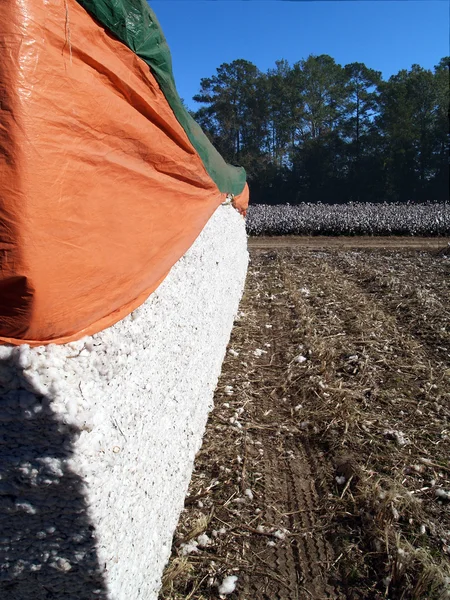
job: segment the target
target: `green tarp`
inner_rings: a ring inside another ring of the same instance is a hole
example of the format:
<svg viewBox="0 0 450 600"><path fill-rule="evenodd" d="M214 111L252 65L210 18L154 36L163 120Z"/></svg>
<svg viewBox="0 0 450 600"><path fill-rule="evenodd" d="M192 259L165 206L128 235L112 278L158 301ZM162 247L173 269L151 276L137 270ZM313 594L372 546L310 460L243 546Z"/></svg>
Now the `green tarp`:
<svg viewBox="0 0 450 600"><path fill-rule="evenodd" d="M177 119L185 131L190 141L200 156L207 171L218 187L221 192L230 193L236 196L243 191L246 180L245 170L227 164L211 143L200 127L186 110L177 92L174 79L170 51L159 23L155 15L145 0L76 0L107 29L147 63L151 69Z"/></svg>

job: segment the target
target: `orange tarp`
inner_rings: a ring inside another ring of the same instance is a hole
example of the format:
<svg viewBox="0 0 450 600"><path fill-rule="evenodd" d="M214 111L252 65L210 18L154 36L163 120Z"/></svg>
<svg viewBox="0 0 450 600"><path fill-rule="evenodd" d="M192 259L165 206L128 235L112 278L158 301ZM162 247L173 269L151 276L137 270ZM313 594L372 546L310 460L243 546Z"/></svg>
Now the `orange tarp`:
<svg viewBox="0 0 450 600"><path fill-rule="evenodd" d="M4 343L62 343L94 333L113 324L143 302L192 244L216 208L225 200L205 169L145 63L95 22L75 0L3 0L0 5L0 341ZM248 188L235 202L243 213L248 201Z"/></svg>

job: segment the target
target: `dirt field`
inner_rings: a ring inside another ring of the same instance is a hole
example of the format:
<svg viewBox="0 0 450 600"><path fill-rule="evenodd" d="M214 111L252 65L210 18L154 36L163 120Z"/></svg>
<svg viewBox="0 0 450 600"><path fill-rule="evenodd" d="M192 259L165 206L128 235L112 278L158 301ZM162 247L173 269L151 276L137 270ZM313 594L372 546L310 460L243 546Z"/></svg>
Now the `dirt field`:
<svg viewBox="0 0 450 600"><path fill-rule="evenodd" d="M450 259L445 240L424 242L424 250L392 249L335 247L330 244L312 248L297 238L286 246L260 247L261 239L251 240L251 263L245 293L231 339L202 448L197 458L188 498L175 537L171 561L166 569L161 600L213 599L221 597L219 586L227 575L237 576L236 589L223 597L242 600L371 599L450 599Z"/></svg>
<svg viewBox="0 0 450 600"><path fill-rule="evenodd" d="M249 245L250 249L262 248L266 249L273 248L283 248L298 247L314 249L333 249L338 248L347 249L351 248L390 249L395 249L404 250L408 249L431 250L441 250L450 244L450 239L437 237L433 238L394 236L387 237L379 236L339 236L335 237L319 236L272 236L270 237L253 237L249 238Z"/></svg>

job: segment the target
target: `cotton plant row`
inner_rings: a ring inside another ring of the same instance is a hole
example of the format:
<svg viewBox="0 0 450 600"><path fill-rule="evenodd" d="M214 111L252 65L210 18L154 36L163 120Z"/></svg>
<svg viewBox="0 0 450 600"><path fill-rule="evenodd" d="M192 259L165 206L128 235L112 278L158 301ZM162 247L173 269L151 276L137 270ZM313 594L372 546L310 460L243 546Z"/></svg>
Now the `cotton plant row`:
<svg viewBox="0 0 450 600"><path fill-rule="evenodd" d="M354 203L330 205L317 203L302 203L297 205L253 205L249 207L247 222L247 233L252 236L273 235L398 235L437 236L450 235L450 205L445 203L407 204L396 204Z"/></svg>

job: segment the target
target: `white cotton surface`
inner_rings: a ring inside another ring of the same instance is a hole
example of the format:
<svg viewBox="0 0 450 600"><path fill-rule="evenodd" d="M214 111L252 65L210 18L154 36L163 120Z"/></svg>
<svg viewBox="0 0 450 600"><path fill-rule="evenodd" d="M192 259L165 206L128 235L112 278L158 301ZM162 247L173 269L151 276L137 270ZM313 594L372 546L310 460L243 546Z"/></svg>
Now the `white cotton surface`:
<svg viewBox="0 0 450 600"><path fill-rule="evenodd" d="M99 598L103 600L156 600L165 564L170 555L172 537L184 502L196 454L201 444L205 425L245 281L248 258L244 220L231 206L221 206L209 220L197 240L145 303L117 324L95 335L69 344L33 348L0 346L0 441L0 518L3 524L0 563L4 568L3 577L14 591L11 600L44 600L47 593L32 573L49 573L45 585L55 598ZM27 537L18 535L27 529Z"/></svg>
<svg viewBox="0 0 450 600"><path fill-rule="evenodd" d="M224 578L224 579L218 590L220 595L224 595L222 596L228 595L234 592L236 588L236 585L238 578L237 576L228 576Z"/></svg>

